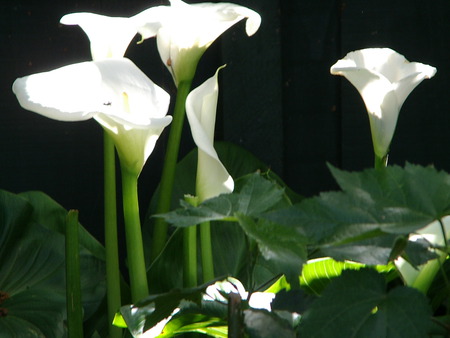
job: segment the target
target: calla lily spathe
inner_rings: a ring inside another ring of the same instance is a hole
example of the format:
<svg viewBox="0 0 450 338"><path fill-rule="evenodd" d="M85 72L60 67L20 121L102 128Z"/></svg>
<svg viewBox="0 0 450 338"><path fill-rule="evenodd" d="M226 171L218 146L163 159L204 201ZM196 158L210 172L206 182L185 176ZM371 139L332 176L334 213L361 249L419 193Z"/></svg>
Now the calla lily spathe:
<svg viewBox="0 0 450 338"><path fill-rule="evenodd" d="M132 18L120 17L111 17L92 13L82 12L77 13L72 13L65 15L61 18L60 23L66 25L79 25L84 31L89 38L92 57L94 61L110 58L119 58L123 57L132 39L137 33L137 28L136 24Z"/></svg>
<svg viewBox="0 0 450 338"><path fill-rule="evenodd" d="M13 90L21 106L26 109L56 120L65 121L79 121L95 118L111 136L116 146L122 165L138 175L148 157L151 153L160 134L171 121L171 116L166 116L169 106L170 96L162 89L156 85L130 60L124 58L85 62L71 65L47 72L32 75L17 79L13 85Z"/></svg>
<svg viewBox="0 0 450 338"><path fill-rule="evenodd" d="M399 112L406 98L419 83L434 76L437 69L431 66L415 62L408 62L404 56L388 48L369 48L348 53L345 57L334 64L330 70L331 74L344 76L356 87L363 99L369 115L373 143L375 154L380 158L386 157L394 134Z"/></svg>
<svg viewBox="0 0 450 338"><path fill-rule="evenodd" d="M233 191L234 187L234 181L218 157L217 153L214 148L214 133L218 95L218 73L219 69L216 74L191 92L188 96L186 102L186 112L194 141L198 147L198 161L196 187L196 192L200 202L223 193L229 193Z"/></svg>
<svg viewBox="0 0 450 338"><path fill-rule="evenodd" d="M246 32L248 36L253 35L259 28L261 21L260 15L251 9L231 3L199 3L190 5L180 0L170 0L170 6L159 6L150 8L134 17L139 26L138 30L144 39L156 36L158 49L161 59L172 75L176 85L183 81L190 81L194 76L197 64L204 51L225 31L236 23L247 17Z"/></svg>
<svg viewBox="0 0 450 338"><path fill-rule="evenodd" d="M446 246L445 240L449 238L450 234L450 216L446 216L441 221L441 223L438 221L433 222L410 236L408 240L413 241L423 240L429 243L430 247L439 256L443 256L444 258L448 255L438 249ZM395 260L395 264L404 282L409 286L414 286L418 277L421 273L424 267L432 262L432 260L417 268L413 267L411 264L401 257L400 257Z"/></svg>

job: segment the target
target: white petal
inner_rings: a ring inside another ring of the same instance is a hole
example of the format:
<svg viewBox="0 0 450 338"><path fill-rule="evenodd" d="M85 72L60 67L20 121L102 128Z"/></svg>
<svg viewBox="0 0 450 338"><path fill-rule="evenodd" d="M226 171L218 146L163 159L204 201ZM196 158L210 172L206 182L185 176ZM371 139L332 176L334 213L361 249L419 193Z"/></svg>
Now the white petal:
<svg viewBox="0 0 450 338"><path fill-rule="evenodd" d="M253 35L259 28L261 21L260 15L256 12L248 8L230 3L199 3L191 5L180 6L181 1L176 0L179 9L177 17L183 17L184 24L180 31L184 36L177 44L186 46L189 45L208 46L224 32L232 26L243 19L247 18L246 31L249 36ZM171 1L173 7L174 5L175 1ZM188 43L189 39L192 42Z"/></svg>
<svg viewBox="0 0 450 338"><path fill-rule="evenodd" d="M157 35L158 50L162 60L172 75L176 85L185 80L192 80L198 61L205 50L226 30L242 19L247 18L246 31L248 35L253 35L258 29L261 23L261 18L259 14L245 7L230 3L199 3L190 5L180 0L171 0L171 6L160 6L149 9L133 17L140 26L138 30L144 39Z"/></svg>
<svg viewBox="0 0 450 338"><path fill-rule="evenodd" d="M152 82L135 64L126 58L86 62L67 66L49 72L32 75L16 80L13 85L13 90L23 108L39 113L50 118L65 121L85 120L94 117L113 138L121 160L130 169L139 173L148 157L151 153L160 134L171 121L171 116L166 116L170 101L170 95Z"/></svg>
<svg viewBox="0 0 450 338"><path fill-rule="evenodd" d="M99 101L99 97L102 86L102 75L96 65L91 62L86 62L67 66L48 72L36 74L17 79L13 84L12 90L16 95L21 106L26 109L56 120L67 121L77 121L89 119L97 112L101 109L103 102Z"/></svg>
<svg viewBox="0 0 450 338"><path fill-rule="evenodd" d="M91 51L93 60L99 60L107 58L119 58L123 57L129 44L137 32L137 27L134 21L124 17L111 17L90 13L73 13L63 16L60 21L64 25L79 25L84 31L89 38L91 45Z"/></svg>
<svg viewBox="0 0 450 338"><path fill-rule="evenodd" d="M156 36L164 21L170 14L170 7L166 6L155 6L147 9L131 18L134 22L138 28L138 32L142 35L142 39L147 39Z"/></svg>
<svg viewBox="0 0 450 338"><path fill-rule="evenodd" d="M219 159L213 145L214 139L214 132L218 93L218 82L217 84L218 71L215 75L189 94L186 101L186 112L190 125L193 138L199 149L198 156L197 181L197 195L201 201L218 195L224 193L228 193L234 190L234 183L231 177Z"/></svg>
<svg viewBox="0 0 450 338"><path fill-rule="evenodd" d="M334 64L330 70L331 74L344 76L357 88L365 103L369 116L375 153L380 157L384 157L387 153L394 133L400 109L405 100L412 90L424 79L434 76L436 68L418 63L409 63L404 56L388 48L369 48L348 53L345 57Z"/></svg>
<svg viewBox="0 0 450 338"><path fill-rule="evenodd" d="M424 239L434 246L441 247L445 245L445 242L440 223L436 221L417 231L417 233L410 236L409 240L416 241L420 239ZM407 285L412 285L416 279L420 272L420 266L417 270L401 257L400 257L395 260L395 264L402 278ZM450 237L450 216L446 216L441 220L444 226L446 239Z"/></svg>
<svg viewBox="0 0 450 338"><path fill-rule="evenodd" d="M408 64L408 72L403 75L401 79L394 84L396 93L400 106L402 105L408 96L418 84L419 84L425 79L429 79L433 77L437 72L436 68L426 65L419 63L414 62Z"/></svg>
<svg viewBox="0 0 450 338"><path fill-rule="evenodd" d="M127 168L139 174L146 161L151 154L160 135L166 126L170 124L172 117L168 116L161 118L152 118L146 127L140 125L134 126L125 121L115 117L104 114L97 114L94 117L104 128L113 139L121 161L122 165L126 165Z"/></svg>

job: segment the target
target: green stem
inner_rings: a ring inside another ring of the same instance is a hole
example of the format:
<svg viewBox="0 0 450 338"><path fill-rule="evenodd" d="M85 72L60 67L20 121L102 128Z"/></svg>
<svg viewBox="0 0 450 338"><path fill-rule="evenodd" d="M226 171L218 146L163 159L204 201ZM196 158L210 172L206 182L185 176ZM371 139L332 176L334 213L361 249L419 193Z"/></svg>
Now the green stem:
<svg viewBox="0 0 450 338"><path fill-rule="evenodd" d="M184 257L184 268L183 272L184 280L184 286L188 288L197 286L197 226L191 226L183 229L184 233L183 243Z"/></svg>
<svg viewBox="0 0 450 338"><path fill-rule="evenodd" d="M160 186L158 203L156 213L167 213L170 209L175 173L175 169L178 157L179 148L185 115L185 102L190 90L192 81L187 81L179 83L173 116L173 120L171 124L169 136ZM152 245L151 250L151 259L154 260L160 253L163 249L167 240L167 234L168 224L161 218L157 218L155 221Z"/></svg>
<svg viewBox="0 0 450 338"><path fill-rule="evenodd" d="M125 223L125 227L127 254L127 258L129 271L132 303L134 303L149 295L146 268L144 256L143 244L139 211L137 184L138 180L138 174L131 172L122 165L122 183L123 205Z"/></svg>
<svg viewBox="0 0 450 338"><path fill-rule="evenodd" d="M379 169L386 168L387 166L388 158L388 154L382 157L380 157L375 154L375 158L374 165L375 169Z"/></svg>
<svg viewBox="0 0 450 338"><path fill-rule="evenodd" d="M69 210L66 221L66 235L65 239L66 247L66 290L68 337L71 338L79 338L83 337L83 324L82 313L81 290L80 267L79 249L78 228L78 211L74 210Z"/></svg>
<svg viewBox="0 0 450 338"><path fill-rule="evenodd" d="M213 280L215 276L214 275L213 253L212 250L211 235L210 222L205 222L200 225L200 230L201 250L203 277L203 283Z"/></svg>
<svg viewBox="0 0 450 338"><path fill-rule="evenodd" d="M183 267L184 285L186 287L193 287L197 286L198 282L197 277L197 226L191 226L183 229L183 251L184 263ZM198 198L194 196L189 195L185 195L184 200L190 204L195 207L198 206Z"/></svg>
<svg viewBox="0 0 450 338"><path fill-rule="evenodd" d="M108 134L104 131L104 212L106 268L107 300L109 338L120 338L122 335L122 329L113 325L112 324L115 314L120 309L121 303L120 274L119 262L117 226L116 184L115 165L115 149L113 141Z"/></svg>
<svg viewBox="0 0 450 338"><path fill-rule="evenodd" d="M420 270L419 274L414 281L411 286L412 287L417 289L425 294L426 294L434 279L442 265L445 261L447 257L447 253L441 253L438 258L428 261Z"/></svg>

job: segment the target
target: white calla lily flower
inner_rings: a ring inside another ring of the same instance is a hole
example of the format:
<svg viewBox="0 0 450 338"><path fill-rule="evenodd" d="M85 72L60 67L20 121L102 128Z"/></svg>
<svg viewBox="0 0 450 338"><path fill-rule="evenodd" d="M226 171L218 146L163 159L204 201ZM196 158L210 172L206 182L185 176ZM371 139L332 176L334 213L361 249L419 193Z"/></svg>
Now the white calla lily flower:
<svg viewBox="0 0 450 338"><path fill-rule="evenodd" d="M47 72L32 75L16 79L13 85L13 90L21 106L26 109L56 120L65 121L79 121L95 118L111 136L116 146L122 164L135 173L139 174L148 157L151 153L160 134L171 121L171 116L166 116L170 100L169 94L155 84L132 62L125 58L85 62L67 66Z"/></svg>
<svg viewBox="0 0 450 338"><path fill-rule="evenodd" d="M159 6L150 8L133 17L139 25L138 31L144 39L156 36L158 49L162 60L172 75L176 85L185 80L192 80L198 61L206 49L224 32L236 23L247 17L246 32L248 36L253 35L258 29L261 23L261 16L251 9L231 3L199 3L190 5L180 0L170 0L170 6Z"/></svg>
<svg viewBox="0 0 450 338"><path fill-rule="evenodd" d="M271 304L274 299L276 295L270 292L255 292L251 293L247 292L241 282L237 279L233 277L227 277L227 279L220 281L208 286L202 300L209 301L216 301L222 303L227 303L228 301L225 295L233 293L239 295L242 300L248 300L250 308L259 309L264 309L270 312L271 310Z"/></svg>
<svg viewBox="0 0 450 338"><path fill-rule="evenodd" d="M60 23L66 25L79 25L89 38L92 57L94 61L110 58L119 58L123 57L132 39L137 33L137 27L135 23L132 19L124 17L112 17L86 12L80 12L78 13L72 13L65 15L61 18Z"/></svg>
<svg viewBox="0 0 450 338"><path fill-rule="evenodd" d="M419 83L434 76L437 69L431 66L415 62L408 62L404 56L388 48L369 48L348 53L345 57L334 64L330 70L331 74L344 76L354 85L362 97L369 115L373 144L375 153L380 159L387 156L396 126L399 112L406 98Z"/></svg>
<svg viewBox="0 0 450 338"><path fill-rule="evenodd" d="M430 261L417 268L413 267L411 264L401 257L398 257L395 261L395 265L406 285L413 286L421 286L422 280L416 281L426 266L436 264L438 265L443 263L437 261L440 259L445 259L448 255L436 248L442 248L446 246L445 240L449 238L450 234L450 216L446 216L441 220L442 224L438 221L435 221L425 227L410 235L409 241L425 240L429 243L432 249L440 257ZM438 269L432 269L435 274ZM432 280L434 278L425 278L428 280ZM426 273L431 274L430 270Z"/></svg>
<svg viewBox="0 0 450 338"><path fill-rule="evenodd" d="M196 191L200 202L223 193L229 193L233 191L234 187L234 181L218 157L217 153L214 148L214 133L218 95L218 74L219 68L214 76L209 79L190 93L186 100L186 112L194 141L198 147L198 159Z"/></svg>

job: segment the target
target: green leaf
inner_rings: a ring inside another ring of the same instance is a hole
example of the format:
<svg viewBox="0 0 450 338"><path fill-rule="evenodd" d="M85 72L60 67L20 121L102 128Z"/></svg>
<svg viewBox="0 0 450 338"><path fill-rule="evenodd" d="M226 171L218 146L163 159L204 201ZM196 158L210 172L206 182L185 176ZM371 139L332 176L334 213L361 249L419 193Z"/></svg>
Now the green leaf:
<svg viewBox="0 0 450 338"><path fill-rule="evenodd" d="M1 223L0 232L0 257L9 252L16 242L28 228L27 227L31 214L32 210L31 206L24 200L11 193L1 190L0 191L0 225Z"/></svg>
<svg viewBox="0 0 450 338"><path fill-rule="evenodd" d="M396 166L388 167L382 170L368 169L361 172L346 172L330 167L333 174L343 191L323 193L319 196L305 200L293 206L282 209L272 210L259 216L277 224L296 227L297 231L306 237L311 248L319 249L324 255L340 260L352 260L367 264L384 264L399 255L398 239L422 228L450 213L450 175L430 167L425 168L408 164L404 169ZM427 258L421 246L406 246L411 257L422 261Z"/></svg>
<svg viewBox="0 0 450 338"><path fill-rule="evenodd" d="M65 303L55 298L54 294L50 290L46 290L31 288L14 294L8 299L1 304L1 307L7 309L7 315L4 317L0 317L0 331L2 337L26 337L57 338L65 336L65 328L63 327Z"/></svg>
<svg viewBox="0 0 450 338"><path fill-rule="evenodd" d="M254 269L253 254L255 250L249 247L248 241L242 229L231 222L212 221L211 226L213 247L214 267L216 275L231 275L237 277L249 288L248 281L252 280L251 273ZM258 171L264 173L261 178L266 177L283 193L281 200L285 204L287 200L298 201L301 197L293 192L272 172L270 168L245 149L231 143L217 142L215 147L220 159L229 172L236 181L236 192L241 187L245 179L241 180L239 178ZM174 287L182 287L182 256L179 251L182 246L178 235L173 236L161 254L154 263L149 258L149 251L146 252L147 261L151 263L148 280L157 275L150 283L153 292L162 292L167 291ZM197 149L191 152L177 164L172 202L172 209L178 208L185 194L195 195L195 188L197 157ZM229 212L227 208L237 202L227 200L228 197L211 203L211 209L206 205L200 210L189 209L193 215L184 214L183 226L200 223L206 220L215 219L220 219ZM158 189L153 196L143 228L144 243L150 243L152 231L151 224L154 218L150 217L153 213L157 199ZM224 255L225 250L228 254ZM229 250L231 246L233 250Z"/></svg>
<svg viewBox="0 0 450 338"><path fill-rule="evenodd" d="M41 224L46 227L62 234L65 234L65 221L67 213L67 210L43 192L37 191L31 191L27 192L24 192L18 195L28 201L33 208L32 220L37 223ZM82 247L88 250L94 256L101 260L105 260L105 254L103 245L101 244L80 224L79 227L79 240Z"/></svg>
<svg viewBox="0 0 450 338"><path fill-rule="evenodd" d="M2 246L0 250L0 291L4 292L10 297L0 305L8 314L0 319L0 332L14 331L14 336L27 337L29 333L33 332L32 336L51 337L63 337L66 329L64 325L65 311L64 235L45 224L56 224L58 218L56 214L46 212L47 207L53 208L53 203L45 203L35 204L24 198L25 194L17 195L0 191L0 219L2 223L0 227L0 242ZM105 295L104 276L104 262L96 258L87 250L83 248L81 257L82 273L82 284L84 314L86 319L98 308ZM59 207L58 213L66 215L67 211ZM36 193L43 196L42 200L52 200L41 193ZM46 215L39 217L35 214Z"/></svg>
<svg viewBox="0 0 450 338"><path fill-rule="evenodd" d="M171 315L175 309L179 307L182 302L192 302L199 305L201 302L203 294L208 286L216 281L211 281L211 282L194 288L184 289L174 289L169 292L160 294L152 295L144 299L133 305L123 306L120 311L129 329L133 336L141 334L154 326L158 323Z"/></svg>
<svg viewBox="0 0 450 338"><path fill-rule="evenodd" d="M284 192L282 188L275 183L264 178L258 173L254 173L241 178L241 181L236 183L236 192L229 194L223 194L205 201L197 207L195 207L183 201L181 202L183 209L179 209L162 215L155 215L164 218L167 222L179 227L185 227L190 226L204 222L222 220L236 220L236 214L239 213L248 216L256 216L263 212L267 211L283 203L284 197Z"/></svg>
<svg viewBox="0 0 450 338"><path fill-rule="evenodd" d="M341 275L344 270L359 270L366 267L366 265L354 262L346 261L345 262L337 261L329 257L309 260L303 267L300 279L301 286L306 290L314 294L319 295L333 279ZM388 265L380 265L373 267L379 272L388 273L396 269L392 263Z"/></svg>
<svg viewBox="0 0 450 338"><path fill-rule="evenodd" d="M450 176L445 171L438 171L432 167L424 167L407 163L404 168L393 166L386 168L388 170L365 170L359 173L346 173L330 166L330 170L341 188L348 193L356 195L367 196L375 201L382 206L393 208L405 208L424 218L430 217L435 221L450 213ZM402 231L411 232L406 229Z"/></svg>
<svg viewBox="0 0 450 338"><path fill-rule="evenodd" d="M6 292L10 297L0 305L7 310L7 315L0 320L0 332L7 332L13 327L15 331L11 336L21 336L33 332L38 337L61 337L64 333L63 322L65 310L65 295L54 291L62 289L60 283L64 281L64 255L53 248L59 246L60 250L64 248L64 237L51 232L44 228L40 228L40 232L46 239L45 243L39 239L28 237L19 240L8 254L0 258L0 291Z"/></svg>
<svg viewBox="0 0 450 338"><path fill-rule="evenodd" d="M292 338L296 337L295 332L288 322L282 319L275 314L264 310L249 309L244 311L244 323L246 332L250 338L271 337L288 338Z"/></svg>
<svg viewBox="0 0 450 338"><path fill-rule="evenodd" d="M193 332L206 334L210 336L221 338L226 338L228 335L228 330L222 319L201 314L188 313L181 315L177 315L166 324L162 334L158 337L172 337L179 334Z"/></svg>
<svg viewBox="0 0 450 338"><path fill-rule="evenodd" d="M251 217L241 214L237 215L240 224L248 236L253 239L258 243L259 249L267 262L271 265L271 269L274 274L280 273L285 274L288 281L293 287L299 284L299 277L303 265L307 259L307 252L305 243L305 239L302 235L297 233L296 229L292 227L281 226L264 220L256 221Z"/></svg>
<svg viewBox="0 0 450 338"><path fill-rule="evenodd" d="M306 337L337 337L359 337L363 338L378 337L394 338L407 337L426 337L431 326L431 310L425 296L417 290L406 287L397 287L388 291L384 277L369 268L357 271L344 271L342 275L332 281L322 294L304 314L300 326L300 335Z"/></svg>
<svg viewBox="0 0 450 338"><path fill-rule="evenodd" d="M394 220L398 222L385 222L382 231L402 234L410 233L446 216L450 213L450 175L431 167L423 167L406 163L405 168L391 166L383 170L376 170L372 169L357 173L344 172L330 166L331 172L344 192L356 198L360 198L374 204L381 212L383 217L390 220Z"/></svg>

